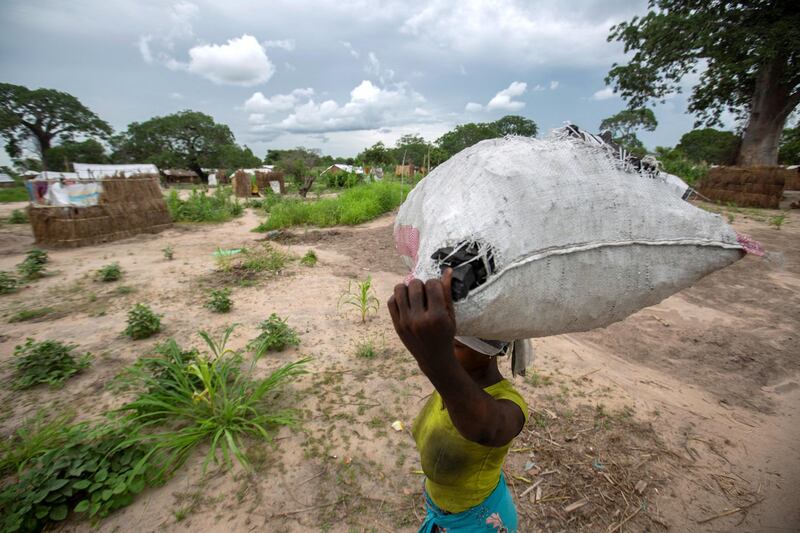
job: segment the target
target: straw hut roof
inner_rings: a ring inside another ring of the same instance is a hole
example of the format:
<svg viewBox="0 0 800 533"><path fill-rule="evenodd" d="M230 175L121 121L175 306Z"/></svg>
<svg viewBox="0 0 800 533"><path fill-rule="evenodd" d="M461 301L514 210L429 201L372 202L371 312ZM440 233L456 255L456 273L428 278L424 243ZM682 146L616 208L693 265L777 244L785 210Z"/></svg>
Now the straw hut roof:
<svg viewBox="0 0 800 533"><path fill-rule="evenodd" d="M364 172L363 168L361 167L339 163L337 163L330 166L320 173L324 174L328 172L335 173L343 172L359 174L363 174Z"/></svg>
<svg viewBox="0 0 800 533"><path fill-rule="evenodd" d="M78 175L80 179L99 179L109 177L129 177L141 174L158 174L158 168L152 164L95 164L73 163L74 170Z"/></svg>
<svg viewBox="0 0 800 533"><path fill-rule="evenodd" d="M15 183L12 177L9 175L5 173L0 173L0 183Z"/></svg>

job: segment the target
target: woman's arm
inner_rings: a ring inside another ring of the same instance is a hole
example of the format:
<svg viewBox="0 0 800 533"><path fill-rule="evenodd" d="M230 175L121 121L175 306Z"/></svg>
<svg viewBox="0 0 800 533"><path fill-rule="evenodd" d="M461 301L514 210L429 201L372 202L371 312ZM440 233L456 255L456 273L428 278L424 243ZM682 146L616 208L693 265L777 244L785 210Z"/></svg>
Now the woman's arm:
<svg viewBox="0 0 800 533"><path fill-rule="evenodd" d="M442 397L454 425L465 439L487 446L504 446L516 436L524 425L524 416L518 405L508 400L496 400L480 388L456 360L454 351L455 317L451 296L452 270L448 269L441 280L429 280L424 284L419 280L412 280L408 287L403 284L398 284L387 304L396 330L401 340L417 361L420 368Z"/></svg>

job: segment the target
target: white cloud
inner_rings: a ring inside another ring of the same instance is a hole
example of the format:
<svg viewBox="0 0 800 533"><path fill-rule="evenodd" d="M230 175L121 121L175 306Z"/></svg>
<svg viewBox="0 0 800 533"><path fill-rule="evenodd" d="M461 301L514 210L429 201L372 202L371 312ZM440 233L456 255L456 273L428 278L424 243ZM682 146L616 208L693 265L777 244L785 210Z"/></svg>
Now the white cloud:
<svg viewBox="0 0 800 533"><path fill-rule="evenodd" d="M191 20L198 14L199 9L197 5L187 1L182 1L173 5L169 16L171 26L166 36L167 40L171 41L177 39L182 39L192 37L194 33Z"/></svg>
<svg viewBox="0 0 800 533"><path fill-rule="evenodd" d="M282 40L272 40L264 41L262 44L264 48L278 48L283 49L287 51L294 51L296 44L293 39L284 39Z"/></svg>
<svg viewBox="0 0 800 533"><path fill-rule="evenodd" d="M520 96L525 93L527 86L526 82L519 82L515 81L510 84L509 87L500 91L491 99L487 105L487 109L518 110L525 106L524 102L512 100L514 98Z"/></svg>
<svg viewBox="0 0 800 533"><path fill-rule="evenodd" d="M470 102L466 104L465 109L466 111L471 112L482 111L483 107L480 103Z"/></svg>
<svg viewBox="0 0 800 533"><path fill-rule="evenodd" d="M553 80L554 81L550 81L549 88L551 90L556 90L559 86L559 81Z"/></svg>
<svg viewBox="0 0 800 533"><path fill-rule="evenodd" d="M570 2L528 2L517 0L497 0L490 2L479 0L430 0L407 8L411 15L400 25L401 32L415 37L420 48L431 48L448 51L470 59L482 58L518 65L607 65L622 59L622 46L606 44L610 26L629 17L631 7L623 4L602 7L602 3L583 2L577 10Z"/></svg>
<svg viewBox="0 0 800 533"><path fill-rule="evenodd" d="M212 44L195 46L189 50L190 62L182 67L190 72L200 75L218 84L224 84L250 86L266 82L271 78L275 71L274 66L267 56L261 44L251 35L245 34L238 38L229 39L227 43L222 45ZM171 68L176 68L179 64L173 63Z"/></svg>
<svg viewBox="0 0 800 533"><path fill-rule="evenodd" d="M253 113L247 119L254 125L253 132L274 136L284 133L325 133L338 131L369 130L409 121L409 117L429 117L430 113L418 106L426 99L402 83L394 84L391 88L381 87L368 80L364 80L350 91L349 101L341 105L333 99L316 102L310 89L295 91L289 95L276 95L268 99L260 93L256 93L244 104L244 109ZM281 121L269 120L262 111L274 111L276 103L284 109L293 101L290 113Z"/></svg>
<svg viewBox="0 0 800 533"><path fill-rule="evenodd" d="M597 91L592 95L591 100L600 101L610 99L616 97L612 87L607 87L603 89L598 91Z"/></svg>
<svg viewBox="0 0 800 533"><path fill-rule="evenodd" d="M153 62L153 56L150 47L150 43L153 38L151 35L142 35L139 39L137 45L140 53L144 62L149 64Z"/></svg>
<svg viewBox="0 0 800 533"><path fill-rule="evenodd" d="M313 88L305 88L303 89L296 89L288 94L277 94L268 98L261 92L255 92L244 104L243 109L251 113L257 113L261 114L292 110L298 103L304 99L309 99L314 93Z"/></svg>
<svg viewBox="0 0 800 533"><path fill-rule="evenodd" d="M172 99L177 100L182 100L184 97L182 93L178 92L173 92L168 96Z"/></svg>
<svg viewBox="0 0 800 533"><path fill-rule="evenodd" d="M341 41L341 44L347 49L351 56L352 56L357 59L361 56L360 55L358 51L354 48L350 42L346 41Z"/></svg>

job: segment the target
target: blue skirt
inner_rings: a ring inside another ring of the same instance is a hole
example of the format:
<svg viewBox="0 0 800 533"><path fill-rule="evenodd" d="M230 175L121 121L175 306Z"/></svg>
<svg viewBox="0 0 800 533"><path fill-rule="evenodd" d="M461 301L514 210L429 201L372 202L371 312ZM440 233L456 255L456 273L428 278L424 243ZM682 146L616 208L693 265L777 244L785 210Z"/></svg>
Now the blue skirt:
<svg viewBox="0 0 800 533"><path fill-rule="evenodd" d="M450 514L438 508L431 500L425 491L427 513L418 533L432 533L436 525L442 533L515 533L517 529L517 515L513 500L502 473L497 486L491 494L481 503L460 513Z"/></svg>

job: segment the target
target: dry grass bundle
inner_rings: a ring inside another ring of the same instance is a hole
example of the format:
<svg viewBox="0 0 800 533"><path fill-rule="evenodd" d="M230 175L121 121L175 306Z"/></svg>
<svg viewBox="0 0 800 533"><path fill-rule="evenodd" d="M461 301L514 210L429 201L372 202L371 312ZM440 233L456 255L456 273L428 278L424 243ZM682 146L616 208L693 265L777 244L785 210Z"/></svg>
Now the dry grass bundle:
<svg viewBox="0 0 800 533"><path fill-rule="evenodd" d="M98 205L86 207L29 207L28 212L35 238L37 244L65 247L75 247L112 241L133 236L140 233L156 233L171 226L171 218L160 188L157 175L131 178L111 178L102 180L103 188Z"/></svg>
<svg viewBox="0 0 800 533"><path fill-rule="evenodd" d="M787 179L792 177L792 171L782 167L714 167L710 169L707 176L698 184L697 188L700 193L712 200L724 203L734 203L738 206L747 207L778 208Z"/></svg>
<svg viewBox="0 0 800 533"><path fill-rule="evenodd" d="M285 195L285 187L284 174L279 171L257 171L255 175L257 187L262 192L266 189L270 188L270 182L274 181L278 181L280 185L280 193Z"/></svg>
<svg viewBox="0 0 800 533"><path fill-rule="evenodd" d="M251 180L249 175L242 170L237 170L233 176L232 179L235 196L241 198L251 198Z"/></svg>

